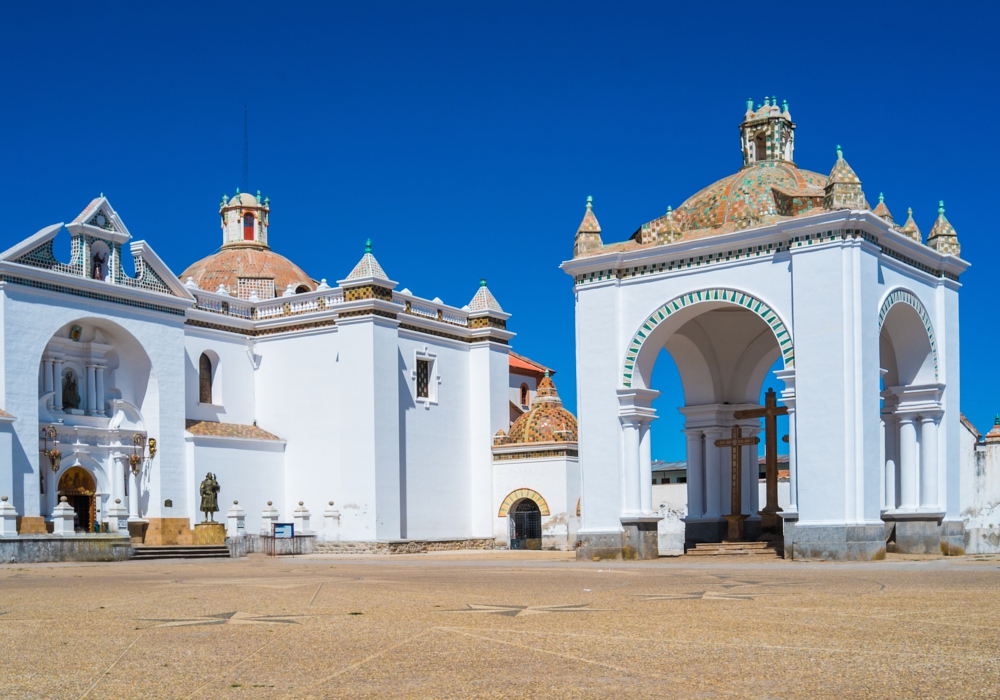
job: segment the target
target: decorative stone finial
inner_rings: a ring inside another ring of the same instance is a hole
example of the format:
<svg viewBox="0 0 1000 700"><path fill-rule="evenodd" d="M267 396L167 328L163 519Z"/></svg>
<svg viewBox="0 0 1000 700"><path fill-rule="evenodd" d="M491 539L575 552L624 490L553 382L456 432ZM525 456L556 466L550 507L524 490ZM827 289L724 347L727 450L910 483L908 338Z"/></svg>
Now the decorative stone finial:
<svg viewBox="0 0 1000 700"><path fill-rule="evenodd" d="M481 278L480 285L482 287L486 287L487 285L486 279L485 278Z"/></svg>
<svg viewBox="0 0 1000 700"><path fill-rule="evenodd" d="M1000 413L998 413L997 415L996 413L995 421L994 425L1000 425ZM6 500L6 497L4 497L4 500Z"/></svg>
<svg viewBox="0 0 1000 700"><path fill-rule="evenodd" d="M841 146L838 144L836 148L837 157L838 161L843 159L843 154Z"/></svg>
<svg viewBox="0 0 1000 700"><path fill-rule="evenodd" d="M372 252L372 243L370 238L369 237L366 241L365 250L365 254L371 254Z"/></svg>
<svg viewBox="0 0 1000 700"><path fill-rule="evenodd" d="M0 496L0 501L5 502L9 499L8 498L5 494L4 496ZM998 420L1000 420L1000 417L998 417Z"/></svg>
<svg viewBox="0 0 1000 700"><path fill-rule="evenodd" d="M264 200L264 206L269 208L269 201L270 203L269 197L265 197Z"/></svg>
<svg viewBox="0 0 1000 700"><path fill-rule="evenodd" d="M668 219L672 219L672 206L668 205L667 209L666 216Z"/></svg>
<svg viewBox="0 0 1000 700"><path fill-rule="evenodd" d="M942 215L945 213L945 209L944 205L943 200L940 200L939 203L938 213Z"/></svg>
<svg viewBox="0 0 1000 700"><path fill-rule="evenodd" d="M60 498L60 502L63 503L67 502L68 500L66 496L61 496Z"/></svg>
<svg viewBox="0 0 1000 700"><path fill-rule="evenodd" d="M544 377L548 378L550 377L550 373L548 369L546 369L544 373Z"/></svg>
<svg viewBox="0 0 1000 700"><path fill-rule="evenodd" d="M766 95L765 97L764 106L766 107L770 106L769 99Z"/></svg>
<svg viewBox="0 0 1000 700"><path fill-rule="evenodd" d="M328 503L331 507L332 505L333 507L334 503L333 501L329 501Z"/></svg>
<svg viewBox="0 0 1000 700"><path fill-rule="evenodd" d="M782 111L786 114L789 110L788 103L787 99L782 101Z"/></svg>
<svg viewBox="0 0 1000 700"><path fill-rule="evenodd" d="M261 194L260 190L258 190L256 196L256 200L259 205L261 202Z"/></svg>
<svg viewBox="0 0 1000 700"><path fill-rule="evenodd" d="M753 109L753 100L752 98L748 98L746 102L747 110L752 111Z"/></svg>
<svg viewBox="0 0 1000 700"><path fill-rule="evenodd" d="M880 204L884 203L884 195L881 191L879 194L879 202Z"/></svg>
<svg viewBox="0 0 1000 700"><path fill-rule="evenodd" d="M236 197L238 198L240 194L240 190L238 186L236 189Z"/></svg>
<svg viewBox="0 0 1000 700"><path fill-rule="evenodd" d="M299 502L298 503L299 506L303 506L305 502L301 501Z"/></svg>
<svg viewBox="0 0 1000 700"><path fill-rule="evenodd" d="M119 505L121 504L121 500L120 498L116 498L115 501L115 503Z"/></svg>
<svg viewBox="0 0 1000 700"><path fill-rule="evenodd" d="M234 500L233 503L234 505L238 505L238 500Z"/></svg>
<svg viewBox="0 0 1000 700"><path fill-rule="evenodd" d="M911 218L912 218L912 207L908 207L907 212L908 210L908 217Z"/></svg>
<svg viewBox="0 0 1000 700"><path fill-rule="evenodd" d="M272 506L272 501L267 501L267 505L270 506Z"/></svg>
<svg viewBox="0 0 1000 700"><path fill-rule="evenodd" d="M593 202L593 198L592 196L588 196L586 202L586 206L588 210L592 209Z"/></svg>

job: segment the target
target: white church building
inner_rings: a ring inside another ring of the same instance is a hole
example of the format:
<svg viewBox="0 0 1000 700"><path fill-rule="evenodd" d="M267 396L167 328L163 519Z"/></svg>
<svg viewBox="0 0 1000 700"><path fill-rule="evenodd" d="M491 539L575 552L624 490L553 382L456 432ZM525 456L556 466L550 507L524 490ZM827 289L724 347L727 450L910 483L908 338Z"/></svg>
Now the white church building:
<svg viewBox="0 0 1000 700"><path fill-rule="evenodd" d="M221 201L222 248L175 276L144 241L136 241L106 198L95 198L66 228L71 240L70 260L58 261L53 245L64 224L51 225L0 254L0 409L0 489L6 536L46 535L63 523L56 509L73 508L71 534L129 531L133 542L157 545L192 544L192 526L201 520L198 484L211 472L220 485L218 521L238 501L247 533L265 532L275 520L294 522L319 540L351 542L423 540L480 541L526 547L547 546L571 548L579 497L576 479L567 486L567 464L575 466L576 432L525 431L517 425L546 423L534 409L550 415L555 390L546 368L510 351L509 318L483 282L462 307L416 296L390 279L368 247L355 267L334 285L314 280L268 245L270 200L240 192ZM136 275L127 275L121 262L131 253ZM508 525L508 513L522 513L520 530ZM541 387L542 403L532 406ZM505 445L493 446L499 432Z"/></svg>
<svg viewBox="0 0 1000 700"><path fill-rule="evenodd" d="M579 557L655 557L658 513L652 500L650 424L656 417L655 365L662 349L671 355L680 373L687 444L687 546L730 539L737 524L747 540L762 534L755 444L723 444L735 439L751 442L761 431L760 419L739 414L759 410L763 380L776 362L788 419L789 495L777 531L786 555L870 560L885 556L887 537L902 551L961 551L964 540L960 498L959 277L968 268L942 206L926 241L911 217L899 226L880 197L874 211L840 149L828 176L800 168L794 161L795 127L787 107L767 100L755 109L750 102L739 130L742 167L615 243L605 243L590 201L576 236L573 258L562 265L575 281L582 519L577 536Z"/></svg>

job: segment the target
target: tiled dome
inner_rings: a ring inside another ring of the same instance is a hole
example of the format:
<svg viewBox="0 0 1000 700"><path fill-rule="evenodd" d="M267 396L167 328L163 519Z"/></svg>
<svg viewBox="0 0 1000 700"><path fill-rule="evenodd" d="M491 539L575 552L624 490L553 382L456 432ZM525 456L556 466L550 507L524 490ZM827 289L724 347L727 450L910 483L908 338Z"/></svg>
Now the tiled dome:
<svg viewBox="0 0 1000 700"><path fill-rule="evenodd" d="M547 375L539 382L535 399L530 410L518 417L512 426L503 444L543 443L550 442L578 442L577 420L568 410L564 409L552 379Z"/></svg>
<svg viewBox="0 0 1000 700"><path fill-rule="evenodd" d="M311 291L316 289L316 284L296 265L286 258L260 246L249 246L227 245L214 254L192 264L179 277L185 283L190 276L200 289L215 292L221 283L231 295L239 295L239 279L274 279L274 293L279 296L290 283L294 290L304 285Z"/></svg>

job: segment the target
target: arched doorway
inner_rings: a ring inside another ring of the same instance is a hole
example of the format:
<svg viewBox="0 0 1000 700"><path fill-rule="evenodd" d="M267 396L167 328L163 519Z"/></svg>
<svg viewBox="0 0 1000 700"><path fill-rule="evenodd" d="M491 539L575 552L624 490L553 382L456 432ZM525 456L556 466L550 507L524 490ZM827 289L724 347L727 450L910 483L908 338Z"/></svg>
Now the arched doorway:
<svg viewBox="0 0 1000 700"><path fill-rule="evenodd" d="M96 506L95 501L96 483L92 475L81 466L74 466L67 470L58 481L57 498L66 496L68 504L75 510L74 529L78 531L89 532L93 530L96 517Z"/></svg>
<svg viewBox="0 0 1000 700"><path fill-rule="evenodd" d="M683 416L686 460L687 515L684 519L684 547L730 539L756 540L763 532L759 488L758 446L752 443L756 437L765 442L760 419L744 414L760 408L764 381L773 368L780 369L780 377L789 376L795 360L790 335L779 316L761 300L732 289L710 289L680 296L656 310L636 333L626 355L619 398L619 418L622 427L625 464L623 526L635 525L638 537L647 538L653 513L651 464L653 452L649 427L658 416L654 402L661 394L653 384L654 367L664 352L672 359L680 379L681 396L674 395L674 404ZM735 517L742 516L741 534L734 536L727 523ZM769 494L776 495L777 473L775 469Z"/></svg>
<svg viewBox="0 0 1000 700"><path fill-rule="evenodd" d="M538 550L542 549L541 530L541 510L535 501L529 498L524 498L515 503L508 512L509 526L509 540L511 549L525 549Z"/></svg>

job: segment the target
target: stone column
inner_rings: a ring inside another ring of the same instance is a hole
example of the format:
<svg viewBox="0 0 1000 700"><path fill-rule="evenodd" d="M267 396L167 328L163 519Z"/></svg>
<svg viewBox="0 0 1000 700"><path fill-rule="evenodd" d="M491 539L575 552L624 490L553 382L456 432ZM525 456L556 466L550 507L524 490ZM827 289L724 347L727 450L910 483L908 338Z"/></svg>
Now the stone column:
<svg viewBox="0 0 1000 700"><path fill-rule="evenodd" d="M924 510L937 510L941 507L938 502L938 472L937 427L935 416L920 416L920 479L919 498L920 508Z"/></svg>
<svg viewBox="0 0 1000 700"><path fill-rule="evenodd" d="M53 408L58 411L62 411L63 407L62 382L62 372L63 360L56 358L53 362L53 375L54 385L53 389L55 393L53 401Z"/></svg>
<svg viewBox="0 0 1000 700"><path fill-rule="evenodd" d="M96 409L96 365L90 364L86 364L86 375L86 404L87 402L86 410L88 415L95 415Z"/></svg>
<svg viewBox="0 0 1000 700"><path fill-rule="evenodd" d="M139 486L139 475L134 473L131 469L130 465L125 464L128 471L128 478L130 479L129 490L129 522L140 521L139 510L140 489Z"/></svg>
<svg viewBox="0 0 1000 700"><path fill-rule="evenodd" d="M917 508L918 467L917 462L917 439L915 421L914 417L910 415L902 415L899 419L899 435L900 441L899 448L900 470L900 501L899 508L913 510Z"/></svg>
<svg viewBox="0 0 1000 700"><path fill-rule="evenodd" d="M743 453L742 465L743 469L742 503L743 511L752 517L757 515L759 510L759 474L760 470L759 459L759 445L747 445L742 447ZM756 437L760 431L758 422L756 427L752 426L744 428L746 437Z"/></svg>
<svg viewBox="0 0 1000 700"><path fill-rule="evenodd" d="M720 518L722 514L723 488L721 457L720 448L715 446L715 441L723 437L724 429L713 427L704 431L705 439L705 457L704 461L705 471L706 516ZM729 489L725 488L725 493L729 494Z"/></svg>
<svg viewBox="0 0 1000 700"><path fill-rule="evenodd" d="M106 367L99 365L96 368L96 398L95 415L101 416L105 416L104 404L105 400L104 383L104 372Z"/></svg>
<svg viewBox="0 0 1000 700"><path fill-rule="evenodd" d="M787 408L789 445L788 457L789 473L789 506L786 510L790 513L794 512L798 513L797 504L797 480L795 431L796 427L796 415L794 403L794 398L790 399L793 403L789 403L789 399L785 398Z"/></svg>
<svg viewBox="0 0 1000 700"><path fill-rule="evenodd" d="M624 435L624 508L625 514L636 515L641 514L640 473L640 421L636 419L623 419L622 424Z"/></svg>
<svg viewBox="0 0 1000 700"><path fill-rule="evenodd" d="M324 535L325 541L332 542L336 542L340 540L340 513L335 507L333 501L329 501L328 506L324 511Z"/></svg>
<svg viewBox="0 0 1000 700"><path fill-rule="evenodd" d="M704 487L704 468L702 452L702 431L698 429L685 429L686 437L688 509L688 518L701 518L705 511L704 502L705 498Z"/></svg>
<svg viewBox="0 0 1000 700"><path fill-rule="evenodd" d="M653 417L642 421L639 432L640 437L639 454L639 465L640 505L643 515L653 515L652 505L651 440L650 428Z"/></svg>
<svg viewBox="0 0 1000 700"><path fill-rule="evenodd" d="M53 384L53 362L50 358L43 360L43 393L46 393L54 391Z"/></svg>
<svg viewBox="0 0 1000 700"><path fill-rule="evenodd" d="M896 496L897 486L897 472L899 460L898 455L898 431L895 417L890 414L884 416L883 425L884 459L884 487L885 491L883 505L885 509L893 510L898 507Z"/></svg>

